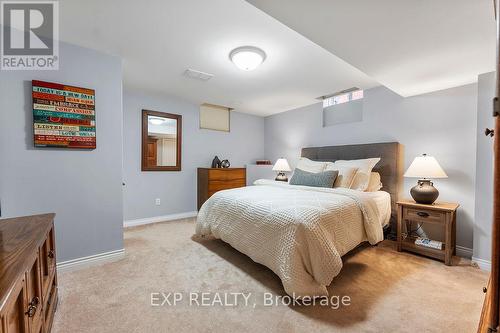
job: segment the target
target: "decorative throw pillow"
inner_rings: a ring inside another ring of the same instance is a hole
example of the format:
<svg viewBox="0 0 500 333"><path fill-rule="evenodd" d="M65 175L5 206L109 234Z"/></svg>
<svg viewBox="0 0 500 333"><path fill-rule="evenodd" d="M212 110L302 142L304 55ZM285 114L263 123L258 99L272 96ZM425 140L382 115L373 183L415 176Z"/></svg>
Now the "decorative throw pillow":
<svg viewBox="0 0 500 333"><path fill-rule="evenodd" d="M307 172L316 173L324 171L327 164L327 162L323 162L313 161L307 158L301 157L298 162L296 168L300 169Z"/></svg>
<svg viewBox="0 0 500 333"><path fill-rule="evenodd" d="M338 171L338 175L336 179L333 187L337 188L340 187L346 188L350 188L350 187L358 169L358 168L334 166L334 163L330 162L326 166L325 171L332 171L330 170Z"/></svg>
<svg viewBox="0 0 500 333"><path fill-rule="evenodd" d="M377 172L372 172L370 178L369 184L367 190L366 188L366 192L372 192L379 191L383 186L383 184L381 182L381 177L379 173Z"/></svg>
<svg viewBox="0 0 500 333"><path fill-rule="evenodd" d="M290 185L301 185L306 186L319 187L332 188L336 178L337 178L338 172L333 170L329 171L315 173L309 172L296 168L292 177L290 181Z"/></svg>
<svg viewBox="0 0 500 333"><path fill-rule="evenodd" d="M350 188L355 190L364 191L368 188L370 177L372 170L376 164L380 161L380 158L368 158L370 159L348 160L339 160L334 162L334 167L354 167L358 168L351 185Z"/></svg>

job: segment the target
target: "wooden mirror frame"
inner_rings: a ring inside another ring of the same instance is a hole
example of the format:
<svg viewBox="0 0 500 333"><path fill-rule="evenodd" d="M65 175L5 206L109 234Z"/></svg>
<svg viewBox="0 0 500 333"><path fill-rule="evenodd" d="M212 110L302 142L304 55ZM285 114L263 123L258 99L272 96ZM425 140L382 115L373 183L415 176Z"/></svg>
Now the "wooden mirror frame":
<svg viewBox="0 0 500 333"><path fill-rule="evenodd" d="M142 112L142 128L141 171L181 171L181 164L182 142L182 116L180 115L161 112L143 109ZM165 118L175 119L177 122L177 141L176 162L176 166L148 166L147 161L147 153L148 131L148 116L153 116Z"/></svg>

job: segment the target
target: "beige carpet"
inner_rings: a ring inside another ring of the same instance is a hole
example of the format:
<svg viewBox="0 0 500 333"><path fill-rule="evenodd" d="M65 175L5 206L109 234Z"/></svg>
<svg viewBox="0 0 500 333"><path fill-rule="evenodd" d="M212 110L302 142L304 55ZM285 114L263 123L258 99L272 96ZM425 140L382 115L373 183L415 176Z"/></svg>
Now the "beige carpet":
<svg viewBox="0 0 500 333"><path fill-rule="evenodd" d="M264 293L269 292L275 295L285 295L277 275L220 241L212 240L193 240L194 219L156 224L125 230L126 258L116 262L72 272L59 274L60 301L52 332L292 332L474 332L478 321L483 297L482 288L487 280L487 274L471 266L468 261L455 258L456 266L448 267L439 262L410 254L395 252L392 242L385 242L375 247L363 246L345 257L343 270L329 287L330 295L349 296L352 304L335 309L325 306L263 306ZM184 300L175 306L151 307L151 294L155 292L252 292L250 305L245 307L241 298L238 307L197 307L195 303L190 307L186 294Z"/></svg>

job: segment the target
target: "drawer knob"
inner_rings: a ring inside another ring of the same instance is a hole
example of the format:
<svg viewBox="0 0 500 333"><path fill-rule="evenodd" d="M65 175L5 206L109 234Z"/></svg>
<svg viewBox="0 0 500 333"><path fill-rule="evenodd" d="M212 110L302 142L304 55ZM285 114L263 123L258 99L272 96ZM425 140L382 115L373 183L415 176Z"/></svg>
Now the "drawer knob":
<svg viewBox="0 0 500 333"><path fill-rule="evenodd" d="M29 316L30 318L32 317L36 314L37 306L39 305L40 301L39 297L37 296L35 296L31 301L29 304L29 306L27 311L25 314Z"/></svg>
<svg viewBox="0 0 500 333"><path fill-rule="evenodd" d="M487 293L487 288L485 287L483 287L483 293Z"/></svg>
<svg viewBox="0 0 500 333"><path fill-rule="evenodd" d="M37 308L37 306L30 305L28 308L27 312L25 314L29 317L31 318L35 316Z"/></svg>
<svg viewBox="0 0 500 333"><path fill-rule="evenodd" d="M48 253L48 257L52 259L53 259L55 254L53 250L50 250Z"/></svg>
<svg viewBox="0 0 500 333"><path fill-rule="evenodd" d="M485 135L488 136L493 137L495 133L494 133L495 131L491 129L487 128L485 130Z"/></svg>
<svg viewBox="0 0 500 333"><path fill-rule="evenodd" d="M39 304L40 300L38 296L35 296L30 303L31 306L35 306L35 307Z"/></svg>
<svg viewBox="0 0 500 333"><path fill-rule="evenodd" d="M421 217L425 218L429 217L429 214L425 212L417 212L417 215Z"/></svg>

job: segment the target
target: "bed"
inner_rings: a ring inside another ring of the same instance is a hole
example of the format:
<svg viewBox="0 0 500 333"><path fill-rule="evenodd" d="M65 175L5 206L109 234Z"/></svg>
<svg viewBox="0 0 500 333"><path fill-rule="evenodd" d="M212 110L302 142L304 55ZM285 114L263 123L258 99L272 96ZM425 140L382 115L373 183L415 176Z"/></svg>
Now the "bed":
<svg viewBox="0 0 500 333"><path fill-rule="evenodd" d="M200 208L196 226L196 235L204 237L208 236L223 240L255 261L266 266L279 276L288 295L297 298L308 296L328 296L327 287L339 273L342 267L342 256L367 240L373 246L384 239L383 228L396 220L396 202L401 189L402 169L402 146L397 143L377 143L372 144L303 148L301 156L316 161L328 161L361 159L375 157L382 158L373 170L380 173L383 188L376 192L364 192L341 188L321 188L295 185L269 180L258 180L251 186L217 192Z"/></svg>

